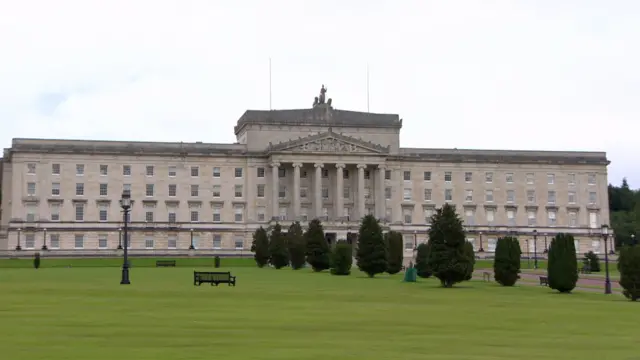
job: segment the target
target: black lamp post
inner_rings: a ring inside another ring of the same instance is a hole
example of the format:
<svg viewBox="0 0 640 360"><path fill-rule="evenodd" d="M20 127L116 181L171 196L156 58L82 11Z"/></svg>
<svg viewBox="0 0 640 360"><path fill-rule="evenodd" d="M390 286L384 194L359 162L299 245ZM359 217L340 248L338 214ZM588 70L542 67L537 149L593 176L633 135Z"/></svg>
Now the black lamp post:
<svg viewBox="0 0 640 360"><path fill-rule="evenodd" d="M121 250L123 249L122 244L122 228L119 227L118 230L119 240L117 250Z"/></svg>
<svg viewBox="0 0 640 360"><path fill-rule="evenodd" d="M484 252L482 238L482 232L479 232L479 237L480 247L478 251L479 252Z"/></svg>
<svg viewBox="0 0 640 360"><path fill-rule="evenodd" d="M41 249L45 251L48 250L47 243L47 229L45 228L43 228L43 244L41 248Z"/></svg>
<svg viewBox="0 0 640 360"><path fill-rule="evenodd" d="M545 246L544 251L543 253L546 254L548 253L547 238L547 234L545 232L544 237L544 242Z"/></svg>
<svg viewBox="0 0 640 360"><path fill-rule="evenodd" d="M194 230L192 227L190 230L190 243L189 250L195 250L194 244L193 241L193 234Z"/></svg>
<svg viewBox="0 0 640 360"><path fill-rule="evenodd" d="M612 293L611 289L611 285L609 273L609 259L608 255L609 255L607 247L608 247L608 243L609 229L608 225L604 224L601 227L602 233L602 237L604 241L605 245L605 288L604 293L606 294L610 294Z"/></svg>
<svg viewBox="0 0 640 360"><path fill-rule="evenodd" d="M17 231L17 245L15 249L15 250L20 251L22 250L21 243L21 228L18 228Z"/></svg>
<svg viewBox="0 0 640 360"><path fill-rule="evenodd" d="M537 231L535 228L533 231L533 235L534 253L534 269L536 269L538 268L537 249Z"/></svg>
<svg viewBox="0 0 640 360"><path fill-rule="evenodd" d="M530 253L529 248L530 250L529 243L529 238L525 239L527 251L527 268L530 268L530 259L531 261Z"/></svg>
<svg viewBox="0 0 640 360"><path fill-rule="evenodd" d="M124 190L120 201L120 205L123 210L124 234L124 261L122 269L122 279L120 284L130 284L129 275L128 250L129 245L128 242L128 228L129 212L131 208L131 202L130 193L128 190Z"/></svg>

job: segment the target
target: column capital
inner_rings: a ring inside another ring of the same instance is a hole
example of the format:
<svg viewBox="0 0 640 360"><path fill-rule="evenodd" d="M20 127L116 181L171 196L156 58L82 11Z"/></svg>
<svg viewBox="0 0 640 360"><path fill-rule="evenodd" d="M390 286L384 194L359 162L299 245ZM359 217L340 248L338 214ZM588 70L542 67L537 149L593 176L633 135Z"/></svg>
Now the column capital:
<svg viewBox="0 0 640 360"><path fill-rule="evenodd" d="M359 169L363 169L367 168L367 165L365 164L358 164L357 167Z"/></svg>
<svg viewBox="0 0 640 360"><path fill-rule="evenodd" d="M303 166L303 164L299 162L295 162L291 165L295 168L299 168Z"/></svg>
<svg viewBox="0 0 640 360"><path fill-rule="evenodd" d="M335 167L339 169L340 168L344 169L347 166L343 163L339 163L335 164Z"/></svg>
<svg viewBox="0 0 640 360"><path fill-rule="evenodd" d="M315 163L314 166L316 168L323 168L324 166L324 164L322 163Z"/></svg>
<svg viewBox="0 0 640 360"><path fill-rule="evenodd" d="M383 171L387 170L387 166L383 164L379 165L378 164L378 169L382 171Z"/></svg>
<svg viewBox="0 0 640 360"><path fill-rule="evenodd" d="M274 162L270 164L270 166L275 168L280 167L280 163L276 162Z"/></svg>

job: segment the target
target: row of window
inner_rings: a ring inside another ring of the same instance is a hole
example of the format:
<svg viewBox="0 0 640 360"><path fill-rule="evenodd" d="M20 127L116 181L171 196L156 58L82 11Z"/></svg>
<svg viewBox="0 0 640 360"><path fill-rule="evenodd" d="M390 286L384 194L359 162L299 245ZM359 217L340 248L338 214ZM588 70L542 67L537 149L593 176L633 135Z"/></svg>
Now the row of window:
<svg viewBox="0 0 640 360"><path fill-rule="evenodd" d="M201 239L200 235L193 234L193 239L189 239L193 244L196 249L203 248L222 249L222 235L218 234L213 234L211 238L211 245L203 243L208 239ZM116 248L117 244L113 238L110 245L107 234L102 234L98 236L98 249L103 249ZM36 249L36 236L32 233L24 234L24 249ZM60 234L49 234L49 237L47 246L52 249L60 249ZM86 236L83 234L74 234L74 249L85 249ZM157 249L158 241L152 236L145 236L143 243L143 249ZM166 249L177 249L178 240L178 236L167 236ZM234 249L244 249L244 236L238 236L234 238ZM130 240L128 246L129 249L133 248Z"/></svg>
<svg viewBox="0 0 640 360"><path fill-rule="evenodd" d="M108 176L110 171L110 166L105 164L97 165L100 176ZM121 165L121 174L124 176L133 176L132 165ZM147 177L152 177L156 175L156 167L153 165L146 165L144 173ZM55 163L51 165L51 175L61 175L62 169L61 164ZM75 173L77 176L81 176L85 175L85 164L75 164ZM170 165L167 169L167 175L170 177L176 177L178 173L178 166ZM200 177L200 166L189 166L189 174L193 177ZM37 173L37 163L27 163L27 174L34 175ZM237 178L242 178L243 176L244 169L240 167L236 167L234 170L234 176ZM221 167L214 167L212 170L212 176L217 178L221 177ZM260 168L263 170L258 172L259 177L264 177L264 168Z"/></svg>
<svg viewBox="0 0 640 360"><path fill-rule="evenodd" d="M547 190L547 204L555 205L557 201L557 191L553 190ZM532 189L528 189L526 192L527 204L536 204L536 191ZM516 201L516 190L505 190L507 204L514 204ZM494 194L495 190L488 189L484 191L484 202L489 203L493 203L495 200ZM567 200L568 204L574 204L578 203L577 191L567 191ZM413 188L403 188L403 201L413 201ZM464 201L469 203L474 201L474 190L470 189L466 189L464 192ZM423 201L428 202L433 201L433 189L424 189L424 194ZM453 201L454 193L453 189L444 189L444 200L448 202ZM597 192L591 190L588 194L588 204L597 204ZM391 200L392 192L392 188L388 187L385 190L385 197L387 200Z"/></svg>
<svg viewBox="0 0 640 360"><path fill-rule="evenodd" d="M516 174L510 172L504 173L505 179L505 183L512 184L518 180ZM526 184L533 185L535 182L536 173L530 172L525 174L525 179ZM569 173L567 176L568 185L577 185L577 174L573 173ZM484 183L494 183L494 172L484 172ZM446 182L453 182L454 178L454 173L451 171L445 171L443 175L443 180ZM587 176L587 185L596 185L596 173L589 173ZM553 173L547 173L547 185L554 185L556 182L556 175ZM474 175L473 172L464 172L464 180L467 184L473 182ZM428 182L432 181L432 171L423 171L423 180ZM403 171L403 181L412 181L412 171ZM390 173L388 169L385 178L390 181Z"/></svg>

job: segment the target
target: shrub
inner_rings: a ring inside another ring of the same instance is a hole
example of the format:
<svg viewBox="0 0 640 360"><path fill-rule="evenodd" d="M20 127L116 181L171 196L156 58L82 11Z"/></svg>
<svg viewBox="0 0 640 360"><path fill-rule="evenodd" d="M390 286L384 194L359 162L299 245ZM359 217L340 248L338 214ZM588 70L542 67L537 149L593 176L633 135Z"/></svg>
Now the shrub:
<svg viewBox="0 0 640 360"><path fill-rule="evenodd" d="M287 236L287 244L289 251L291 265L292 269L296 270L300 269L304 267L306 261L305 257L306 245L304 241L303 231L301 227L299 222L295 221L289 228Z"/></svg>
<svg viewBox="0 0 640 360"><path fill-rule="evenodd" d="M466 241L464 245L464 253L466 257L467 257L469 262L467 266L467 271L466 275L465 280L471 280L473 276L474 267L475 263L475 253L473 247L473 246L470 242Z"/></svg>
<svg viewBox="0 0 640 360"><path fill-rule="evenodd" d="M417 275L422 278L428 278L433 274L429 266L428 261L430 253L430 242L426 243L423 243L417 246L416 261L415 266L417 273Z"/></svg>
<svg viewBox="0 0 640 360"><path fill-rule="evenodd" d="M358 247L356 255L357 263L358 268L372 278L377 274L387 271L387 251L383 236L382 231L377 219L372 215L366 215L362 220L359 231L358 242Z"/></svg>
<svg viewBox="0 0 640 360"><path fill-rule="evenodd" d="M327 241L325 238L323 227L319 219L315 219L310 222L307 230L304 234L304 240L306 244L306 259L315 272L317 272L329 269L330 265L329 248Z"/></svg>
<svg viewBox="0 0 640 360"><path fill-rule="evenodd" d="M517 238L508 236L498 239L495 251L495 258L493 267L495 281L504 286L513 286L520 277L519 275L521 271L521 248Z"/></svg>
<svg viewBox="0 0 640 360"><path fill-rule="evenodd" d="M214 259L214 267L216 268L220 268L220 266L221 260L219 256L215 256Z"/></svg>
<svg viewBox="0 0 640 360"><path fill-rule="evenodd" d="M273 267L277 269L280 269L289 265L289 255L287 247L285 235L282 234L280 223L276 223L273 228L269 237L269 252L270 262Z"/></svg>
<svg viewBox="0 0 640 360"><path fill-rule="evenodd" d="M559 233L553 238L549 247L548 260L548 273L549 287L562 293L569 293L575 288L578 278L578 271L576 251L574 242L574 238L571 234Z"/></svg>
<svg viewBox="0 0 640 360"><path fill-rule="evenodd" d="M399 232L393 231L389 231L384 235L385 241L386 246L388 250L387 273L392 275L398 273L402 270L403 261L404 257L403 240L402 236Z"/></svg>
<svg viewBox="0 0 640 360"><path fill-rule="evenodd" d="M591 272L600 272L601 270L599 259L597 255L592 251L590 251L584 254L583 263Z"/></svg>
<svg viewBox="0 0 640 360"><path fill-rule="evenodd" d="M35 269L39 269L41 261L39 252L37 252L34 254L34 258L33 262L34 266Z"/></svg>
<svg viewBox="0 0 640 360"><path fill-rule="evenodd" d="M640 299L640 246L635 245L633 246L624 246L620 251L618 263L618 267L620 274L620 280L619 282L623 289L623 295L627 298L633 301Z"/></svg>
<svg viewBox="0 0 640 360"><path fill-rule="evenodd" d="M351 245L345 241L338 241L334 247L331 258L331 274L336 275L349 275L352 266L353 252Z"/></svg>
<svg viewBox="0 0 640 360"><path fill-rule="evenodd" d="M431 247L428 262L428 267L433 271L433 275L439 279L443 287L448 288L459 282L465 281L468 276L469 268L473 266L473 262L465 252L466 237L461 220L455 210L455 206L446 203L442 208L436 210L436 212L433 216L431 226L429 230L429 240Z"/></svg>
<svg viewBox="0 0 640 360"><path fill-rule="evenodd" d="M254 258L256 263L259 268L261 268L268 264L269 260L269 241L268 236L266 230L262 227L261 227L255 231L253 235L253 240L251 250L254 254Z"/></svg>

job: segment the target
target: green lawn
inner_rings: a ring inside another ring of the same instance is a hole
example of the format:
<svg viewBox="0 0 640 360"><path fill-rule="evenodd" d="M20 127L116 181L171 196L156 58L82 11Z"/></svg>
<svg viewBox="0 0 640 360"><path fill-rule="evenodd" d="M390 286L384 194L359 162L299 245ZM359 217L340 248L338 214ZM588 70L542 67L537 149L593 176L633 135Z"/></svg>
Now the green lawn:
<svg viewBox="0 0 640 360"><path fill-rule="evenodd" d="M529 286L503 288L491 283L473 281L453 289L440 289L434 280L421 280L417 283L403 283L401 275L367 278L358 273L343 278L304 270L238 267L230 269L238 278L238 287L192 286L192 267L162 268L133 266L130 286L119 286L120 271L117 267L49 268L34 269L5 267L0 270L0 331L2 358L10 360L103 359L141 360L148 359L298 359L456 359L630 359L637 355L640 304L630 302L620 296L583 293L559 295L546 288Z"/></svg>

